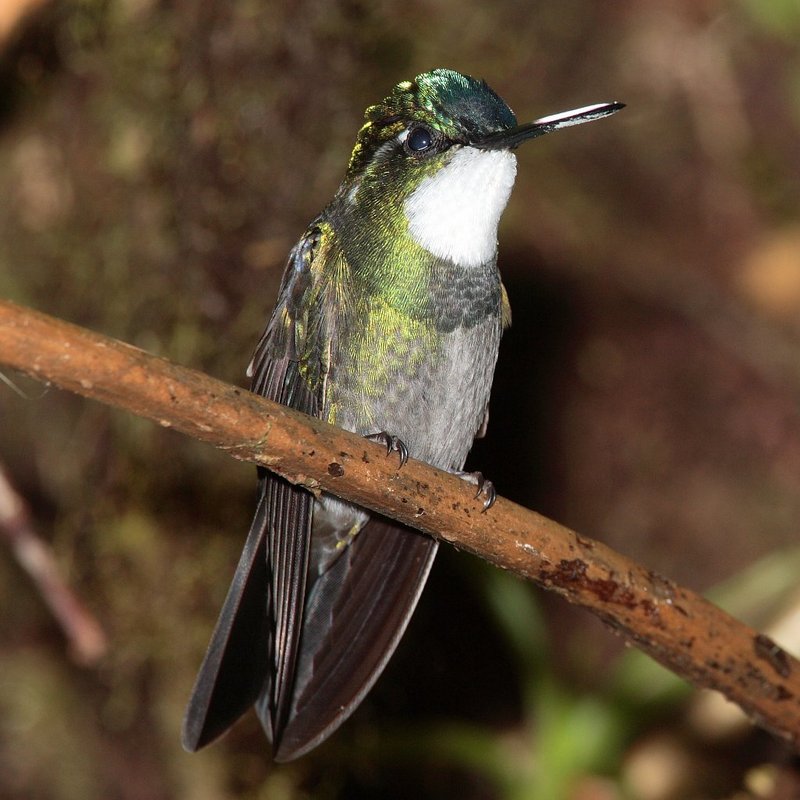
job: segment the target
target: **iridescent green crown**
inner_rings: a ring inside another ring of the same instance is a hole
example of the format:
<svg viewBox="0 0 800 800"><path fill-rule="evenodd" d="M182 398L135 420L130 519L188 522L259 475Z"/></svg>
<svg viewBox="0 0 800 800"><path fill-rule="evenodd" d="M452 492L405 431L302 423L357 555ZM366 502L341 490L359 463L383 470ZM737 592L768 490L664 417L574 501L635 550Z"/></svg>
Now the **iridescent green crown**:
<svg viewBox="0 0 800 800"><path fill-rule="evenodd" d="M359 132L349 165L350 173L362 170L373 153L385 142L397 135L412 121L418 121L439 130L451 141L467 143L472 139L494 132L514 127L517 123L515 115L502 99L483 81L446 69L438 69L418 75L413 81L400 82L388 96L379 103L368 108L365 113L365 122Z"/></svg>

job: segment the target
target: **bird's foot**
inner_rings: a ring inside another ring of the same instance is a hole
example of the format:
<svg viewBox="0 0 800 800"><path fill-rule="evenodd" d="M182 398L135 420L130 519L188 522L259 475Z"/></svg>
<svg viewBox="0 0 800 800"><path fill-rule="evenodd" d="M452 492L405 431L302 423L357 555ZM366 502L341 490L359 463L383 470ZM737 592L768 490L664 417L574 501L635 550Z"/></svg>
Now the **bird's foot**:
<svg viewBox="0 0 800 800"><path fill-rule="evenodd" d="M482 512L485 512L495 504L497 493L492 481L485 479L482 473L478 471L474 472L456 471L452 473L462 479L477 486L476 498L485 495Z"/></svg>
<svg viewBox="0 0 800 800"><path fill-rule="evenodd" d="M377 433L364 436L367 440L382 444L386 447L387 456L393 452L397 452L399 456L400 462L399 466L403 467L408 460L409 456L408 448L398 437L388 434L385 430Z"/></svg>

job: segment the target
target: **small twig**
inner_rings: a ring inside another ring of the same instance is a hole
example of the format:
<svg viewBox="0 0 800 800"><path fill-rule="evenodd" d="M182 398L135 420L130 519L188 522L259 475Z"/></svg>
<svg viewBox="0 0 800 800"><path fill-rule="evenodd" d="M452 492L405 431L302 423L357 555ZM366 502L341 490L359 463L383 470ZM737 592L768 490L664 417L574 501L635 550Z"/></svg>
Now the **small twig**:
<svg viewBox="0 0 800 800"><path fill-rule="evenodd" d="M88 665L96 662L106 653L106 637L98 622L81 603L61 575L52 551L34 530L26 504L13 487L4 469L0 465L0 536L7 539L18 562L33 580L45 602L62 628L68 640L73 657L80 663Z"/></svg>
<svg viewBox="0 0 800 800"><path fill-rule="evenodd" d="M0 371L0 382L4 384L16 394L24 399L28 399L26 394L16 385L16 383L9 378L4 374Z"/></svg>
<svg viewBox="0 0 800 800"><path fill-rule="evenodd" d="M756 633L695 593L681 587L606 547L500 497L487 514L474 490L458 478L412 459L398 471L397 459L385 458L385 448L195 371L182 368L131 346L0 300L0 361L39 379L146 417L220 448L236 458L261 464L290 480L314 491L324 490L415 527L535 582L590 610L669 669L697 685L722 691L755 721L800 749L800 663L765 636Z"/></svg>

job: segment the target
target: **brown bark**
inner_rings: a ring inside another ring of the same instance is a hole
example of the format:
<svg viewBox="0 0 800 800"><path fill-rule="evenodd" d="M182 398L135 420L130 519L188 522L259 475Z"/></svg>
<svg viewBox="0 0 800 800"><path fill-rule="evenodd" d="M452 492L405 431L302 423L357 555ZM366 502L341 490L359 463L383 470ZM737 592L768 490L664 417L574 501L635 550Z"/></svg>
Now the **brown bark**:
<svg viewBox="0 0 800 800"><path fill-rule="evenodd" d="M800 748L800 663L768 638L752 630L690 590L684 588L600 544L501 497L486 514L473 486L413 459L400 470L396 455L387 458L382 447L200 373L180 367L120 342L0 300L0 362L68 390L130 411L220 448L239 459L255 462L315 491L322 489L407 523L560 594L574 604L587 608L653 658L697 686L717 689L743 708L753 721Z"/></svg>

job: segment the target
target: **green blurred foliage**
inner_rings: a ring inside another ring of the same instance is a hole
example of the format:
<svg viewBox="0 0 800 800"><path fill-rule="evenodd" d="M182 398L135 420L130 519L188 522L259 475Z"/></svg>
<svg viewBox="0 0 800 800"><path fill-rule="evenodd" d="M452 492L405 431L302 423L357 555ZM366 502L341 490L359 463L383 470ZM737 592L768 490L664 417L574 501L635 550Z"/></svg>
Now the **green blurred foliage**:
<svg viewBox="0 0 800 800"><path fill-rule="evenodd" d="M272 2L268 0L48 0L0 47L0 294L242 385L244 368L272 305L286 254L295 238L335 192L365 108L399 80L439 65L485 77L525 119L604 99L628 102L625 112L596 125L570 130L521 150L518 183L501 230L501 264L515 313L496 378L489 438L477 444L473 459L503 493L611 544L659 571L702 590L729 578L726 605L766 626L791 589L800 498L800 150L800 16L792 0L625 0L619 3L419 0ZM219 743L194 756L180 751L180 717L250 518L253 468L142 421L8 374L18 391L0 381L0 456L70 583L103 624L110 651L95 667L74 664L56 625L10 552L0 557L0 796L12 798L271 798L626 798L646 800L734 797L756 765L787 761L781 746L753 730L715 736L693 729L688 688L611 636L597 621L459 554L444 552L403 644L366 703L332 740L297 764L271 769L263 736L251 715Z"/></svg>

